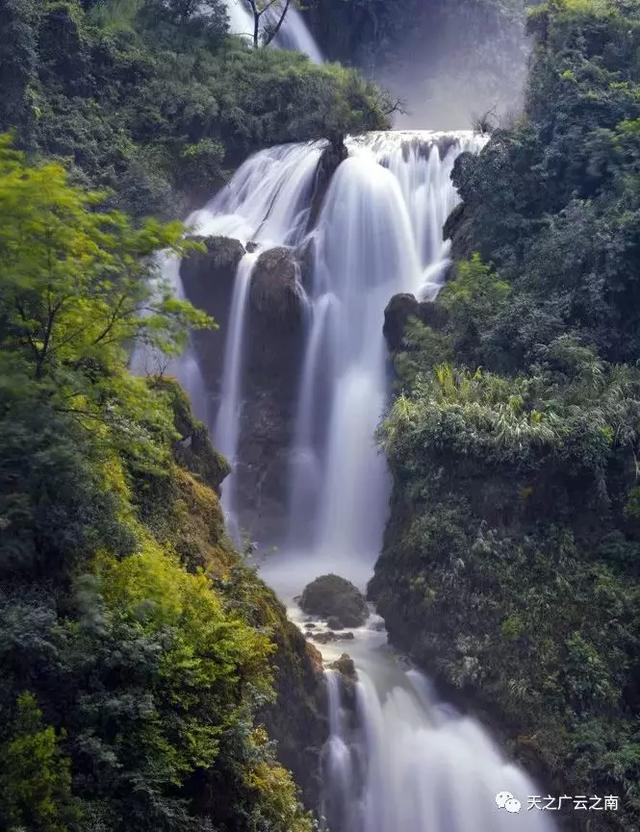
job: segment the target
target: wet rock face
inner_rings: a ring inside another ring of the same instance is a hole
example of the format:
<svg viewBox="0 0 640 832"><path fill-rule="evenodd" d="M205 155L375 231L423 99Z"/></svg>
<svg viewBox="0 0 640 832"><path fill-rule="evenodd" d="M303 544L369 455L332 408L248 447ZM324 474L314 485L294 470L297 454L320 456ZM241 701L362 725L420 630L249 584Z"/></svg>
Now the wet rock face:
<svg viewBox="0 0 640 832"><path fill-rule="evenodd" d="M363 626L369 615L369 611L365 598L355 586L345 579L333 574L329 574L316 579L306 587L299 601L300 608L307 614L333 620L334 629L340 629Z"/></svg>
<svg viewBox="0 0 640 832"><path fill-rule="evenodd" d="M241 427L238 478L238 502L241 526L248 530L257 541L275 544L282 542L286 533L285 522L289 497L288 480L290 465L289 454L294 430L296 411L296 398L304 346L304 318L305 298L299 282L299 266L291 250L281 246L262 253L257 260L252 276L249 300L248 337L246 343L243 416Z"/></svg>
<svg viewBox="0 0 640 832"><path fill-rule="evenodd" d="M197 307L204 310L216 320L219 329L211 331L201 331L193 333L193 341L198 357L198 361L210 392L215 396L218 390L222 375L226 334L228 330L228 318L234 283L238 265L246 252L244 246L237 240L224 237L209 237L205 238L194 238L205 245L206 253L193 253L181 262L180 273L186 297Z"/></svg>
<svg viewBox="0 0 640 832"><path fill-rule="evenodd" d="M251 280L250 297L249 328L251 336L248 352L248 370L250 375L271 374L272 386L291 381L291 373L298 369L302 343L305 303L305 297L299 281L299 266L291 250L283 247L278 247L262 253L257 260ZM286 389L282 393L292 392Z"/></svg>
<svg viewBox="0 0 640 832"><path fill-rule="evenodd" d="M348 641L356 639L354 635L351 631L337 633L331 630L328 631L319 633L312 633L311 638L315 641L321 644L327 644L340 641Z"/></svg>
<svg viewBox="0 0 640 832"><path fill-rule="evenodd" d="M300 268L293 252L284 246L263 252L258 256L252 273L244 353L242 391L243 405L241 418L237 470L237 505L240 527L258 542L276 545L284 539L288 493L289 451L294 429L297 391L304 344L305 296L299 281ZM186 297L214 317L219 326L218 330L193 333L193 341L204 380L210 395L210 424L214 425L219 405L231 303L239 263L247 251L256 250L250 242L245 248L239 241L222 237L203 238L207 251L187 258L180 268Z"/></svg>
<svg viewBox="0 0 640 832"><path fill-rule="evenodd" d="M216 236L212 237L194 237L193 239L204 244L206 251L192 253L182 261L180 270L185 293L194 304L220 319L221 313L228 308L227 300L230 296L238 265L246 252L244 247L240 241L225 237Z"/></svg>
<svg viewBox="0 0 640 832"><path fill-rule="evenodd" d="M266 251L259 256L254 272L250 294L252 307L259 316L267 322L281 325L287 330L295 329L301 322L303 299L298 280L298 266L289 248L279 247Z"/></svg>
<svg viewBox="0 0 640 832"><path fill-rule="evenodd" d="M413 294L403 293L392 297L385 310L385 316L383 332L390 350L395 352L401 348L405 330L408 322L411 317L418 317L419 313L420 304Z"/></svg>
<svg viewBox="0 0 640 832"><path fill-rule="evenodd" d="M317 223L328 188L334 173L342 162L348 158L349 152L342 138L338 137L327 145L320 158L316 173L310 211L308 228L312 229Z"/></svg>
<svg viewBox="0 0 640 832"><path fill-rule="evenodd" d="M342 674L343 678L353 681L357 681L357 673L353 659L347 653L343 653L338 660L337 660L330 665L331 669L335 669Z"/></svg>

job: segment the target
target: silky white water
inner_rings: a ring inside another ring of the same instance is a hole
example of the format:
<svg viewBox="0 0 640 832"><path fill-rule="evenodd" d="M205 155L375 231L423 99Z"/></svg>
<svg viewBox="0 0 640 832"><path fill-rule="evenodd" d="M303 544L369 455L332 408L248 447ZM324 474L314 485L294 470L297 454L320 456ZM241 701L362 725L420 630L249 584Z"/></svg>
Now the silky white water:
<svg viewBox="0 0 640 832"><path fill-rule="evenodd" d="M234 288L227 331L221 401L213 433L219 446L233 461L241 457L240 419L243 395L243 359L248 337L247 316L253 263L261 251L278 244L313 250L313 262L306 284L309 314L297 399L298 405L290 457L289 546L266 559L261 573L287 603L293 618L306 625L294 599L311 579L333 570L364 588L380 551L389 495L389 480L383 457L378 453L373 435L388 403L388 370L382 331L385 305L396 292L411 292L422 298L435 297L444 277L450 251L442 239L442 225L458 199L449 177L456 157L462 150L480 151L484 140L470 134L382 133L349 140L349 157L334 174L314 229L309 231L310 202L322 144L296 145L265 150L246 162L223 191L191 220L201 234L225 234L258 245L240 264ZM544 832L552 827L543 814L526 811L526 797L536 790L523 772L506 762L480 724L438 701L425 677L404 667L387 646L383 622L374 615L350 640L322 647L327 663L346 649L353 657L358 675L350 708L346 707L344 681L333 671L328 676L330 736L323 754L324 811L335 832L504 832L510 829ZM513 815L495 805L495 792L509 790L524 803L521 812ZM234 512L234 475L223 484L224 504Z"/></svg>
<svg viewBox="0 0 640 832"><path fill-rule="evenodd" d="M448 262L448 246L442 239L442 226L458 199L449 177L456 157L462 150L479 150L484 140L472 134L374 133L349 142L350 157L341 164L333 178L313 237L315 256L310 294L313 312L302 378L291 471L291 548L313 549L314 555L334 560L339 574L351 571L354 564L363 562L372 567L379 552L389 492L385 463L376 448L374 435L387 401L386 354L382 331L385 307L394 294L407 291L428 299L436 295Z"/></svg>
<svg viewBox="0 0 640 832"><path fill-rule="evenodd" d="M228 185L203 209L192 214L187 223L195 233L205 236L222 236L235 238L252 248L240 261L235 279L228 319L219 407L213 421L212 431L215 444L232 464L232 472L223 485L222 501L230 533L238 543L242 536L236 516L237 464L242 412L242 399L245 347L251 280L254 266L261 252L279 245L295 245L301 241L306 231L314 179L323 146L319 143L279 146L255 154L242 165Z"/></svg>
<svg viewBox="0 0 640 832"><path fill-rule="evenodd" d="M299 11L292 4L289 8L282 27L273 44L280 48L300 51L305 54L315 63L323 63L322 55L313 37L306 26ZM227 14L228 12L231 33L241 36L249 40L253 39L254 23L253 17L248 9L245 0L226 0Z"/></svg>
<svg viewBox="0 0 640 832"><path fill-rule="evenodd" d="M233 289L224 356L224 361L221 388L221 401L213 433L214 445L231 463L231 470L223 495L222 504L226 514L230 532L237 540L240 536L240 531L235 525L236 519L235 503L238 441L242 414L242 380L243 376L245 335L248 313L248 300L251 283L251 278L257 257L257 252L245 254L239 263Z"/></svg>

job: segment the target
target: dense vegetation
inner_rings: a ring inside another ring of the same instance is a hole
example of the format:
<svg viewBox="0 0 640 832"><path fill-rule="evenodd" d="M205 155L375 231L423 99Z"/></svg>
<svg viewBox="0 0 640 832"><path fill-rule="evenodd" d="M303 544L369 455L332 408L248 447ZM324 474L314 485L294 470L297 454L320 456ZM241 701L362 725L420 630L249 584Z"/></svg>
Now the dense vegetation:
<svg viewBox="0 0 640 832"><path fill-rule="evenodd" d="M386 126L387 99L352 70L315 66L298 54L252 49L228 35L222 3L210 0L201 15L194 4L160 0L8 0L0 7L0 129L13 131L0 138L0 664L4 681L0 689L0 828L33 832L191 830L298 832L312 828L290 774L275 759L276 748L262 722L281 740L280 757L311 772L324 728L317 711L321 689L310 650L277 601L239 557L226 538L217 493L228 466L209 445L205 426L194 420L181 390L166 378L133 378L126 367L134 345L162 352L168 360L184 347L188 330L215 325L206 316L173 298L154 270L156 251L168 248L185 255L198 246L185 242L181 224L140 219L146 215L174 217L210 194L248 152L270 142L326 136L338 140L347 130ZM296 724L305 730L305 743L297 741Z"/></svg>
<svg viewBox="0 0 640 832"><path fill-rule="evenodd" d="M448 224L458 262L454 275L428 316L432 326L412 322L396 360L401 391L381 434L395 477L393 514L371 592L395 639L447 686L484 703L486 716L503 730L517 755L535 767L555 793L620 795L620 812L589 818L593 828L637 829L640 822L640 513L638 455L640 448L640 298L637 291L640 266L640 11L636 2L551 0L530 15L534 53L525 111L512 125L496 131L481 155L460 157L453 175L464 201Z"/></svg>
<svg viewBox="0 0 640 832"><path fill-rule="evenodd" d="M137 216L152 214L175 218L210 196L227 175L250 151L278 142L342 136L346 132L386 126L389 103L383 94L354 71L335 65L317 67L299 53L250 48L226 33L227 20L222 0L210 0L200 14L198 4L163 0L8 0L0 8L0 82L3 92L0 102L0 131L17 127L19 145L28 151L71 162L74 174L90 186L114 190L114 204Z"/></svg>
<svg viewBox="0 0 640 832"><path fill-rule="evenodd" d="M186 326L209 326L211 321L184 302L175 301L160 283L150 281L150 255L158 246L185 252L180 224L161 225L153 220L134 228L122 213L100 211L100 197L70 184L65 170L55 163L30 166L5 137L0 145L0 580L0 751L0 827L45 832L116 830L310 830L312 824L301 809L290 774L275 762L273 747L255 715L273 700L275 646L292 677L305 660L278 603L239 558L226 539L216 491L228 469L209 445L204 425L194 421L183 393L170 380L133 378L126 369L127 349L134 340L173 355L185 338Z"/></svg>

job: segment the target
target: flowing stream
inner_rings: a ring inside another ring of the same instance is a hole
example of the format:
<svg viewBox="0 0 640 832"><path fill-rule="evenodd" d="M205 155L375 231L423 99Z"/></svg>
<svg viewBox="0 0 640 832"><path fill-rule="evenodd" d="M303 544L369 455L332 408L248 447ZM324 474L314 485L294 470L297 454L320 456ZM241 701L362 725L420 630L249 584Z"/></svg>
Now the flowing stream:
<svg viewBox="0 0 640 832"><path fill-rule="evenodd" d="M436 297L448 264L448 245L442 241L442 227L458 198L449 177L456 157L463 151L479 152L484 140L470 133L374 133L348 141L349 156L334 172L313 230L308 230L314 181L324 143L275 147L249 158L222 192L190 221L202 234L225 234L253 244L238 268L227 330L221 401L213 431L217 444L233 462L240 453L238 427L243 401L243 355L248 337L247 310L253 264L261 251L280 244L312 252L312 266L305 290L309 312L291 451L288 546L265 560L262 575L277 590L302 628L310 625L293 600L310 580L332 571L365 588L380 550L390 490L385 461L376 448L374 435L389 398L389 375L382 329L385 308L392 295L407 291L425 300ZM365 626L354 630L352 639L322 646L327 666L347 650L354 661L358 679L346 680L336 670L327 670L331 736L323 753L324 811L333 832L497 832L517 829L540 832L554 828L544 814L526 811L527 796L537 791L524 772L507 761L478 722L439 700L426 677L405 665L387 645L383 622L373 612ZM522 804L519 813L496 806L495 794L509 790ZM233 528L235 489L233 475L223 485L224 504ZM328 623L317 620L312 626L323 629Z"/></svg>

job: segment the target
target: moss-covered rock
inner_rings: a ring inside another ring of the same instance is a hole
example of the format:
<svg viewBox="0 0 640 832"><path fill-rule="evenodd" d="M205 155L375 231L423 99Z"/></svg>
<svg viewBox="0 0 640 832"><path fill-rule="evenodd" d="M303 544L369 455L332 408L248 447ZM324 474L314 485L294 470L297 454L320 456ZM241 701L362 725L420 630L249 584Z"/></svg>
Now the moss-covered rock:
<svg viewBox="0 0 640 832"><path fill-rule="evenodd" d="M194 474L219 495L221 483L230 472L229 462L211 446L207 426L194 417L187 395L175 379L164 377L157 377L150 382L155 389L162 390L168 395L174 416L174 424L179 437L173 447L173 454L179 464Z"/></svg>
<svg viewBox="0 0 640 832"><path fill-rule="evenodd" d="M392 297L385 310L383 332L389 348L393 352L401 348L407 323L412 317L418 317L420 304L413 294L401 293Z"/></svg>
<svg viewBox="0 0 640 832"><path fill-rule="evenodd" d="M365 598L351 582L334 574L329 574L316 579L305 588L299 602L301 609L308 614L333 620L334 624L341 628L357 627L363 625L368 618L369 612Z"/></svg>
<svg viewBox="0 0 640 832"><path fill-rule="evenodd" d="M393 353L402 349L405 335L408 326L412 320L421 322L435 330L440 330L446 324L447 316L447 310L440 305L430 301L418 301L414 295L407 293L401 293L392 297L385 310L385 314L383 331L389 350Z"/></svg>

